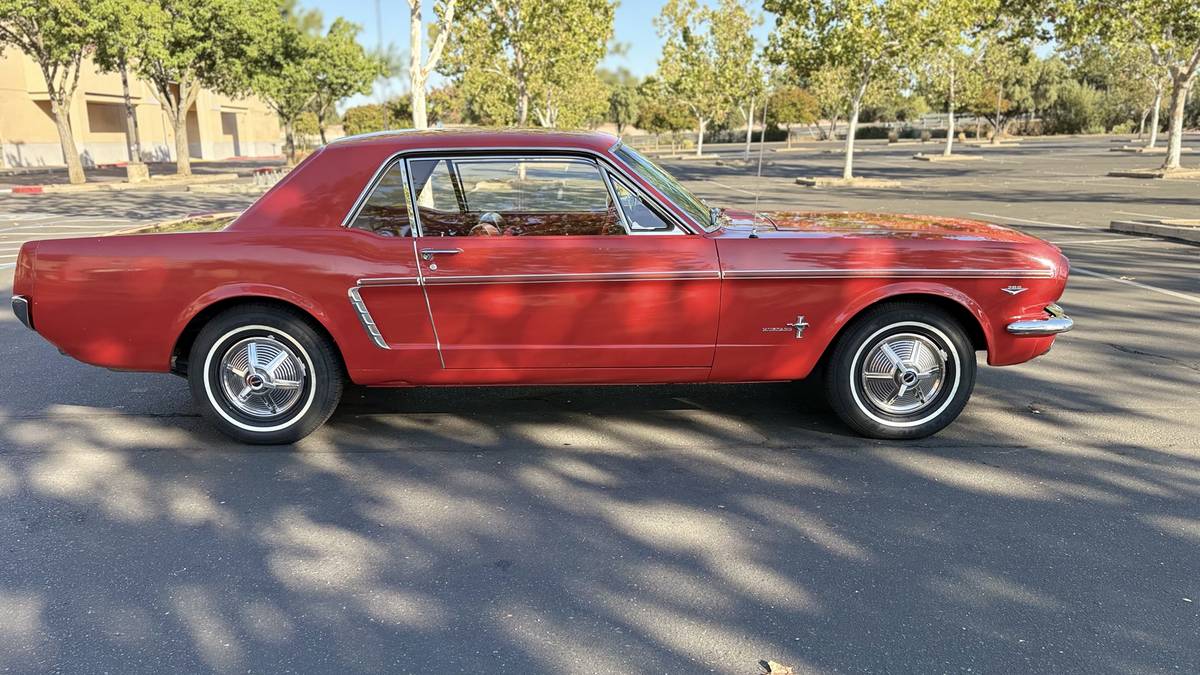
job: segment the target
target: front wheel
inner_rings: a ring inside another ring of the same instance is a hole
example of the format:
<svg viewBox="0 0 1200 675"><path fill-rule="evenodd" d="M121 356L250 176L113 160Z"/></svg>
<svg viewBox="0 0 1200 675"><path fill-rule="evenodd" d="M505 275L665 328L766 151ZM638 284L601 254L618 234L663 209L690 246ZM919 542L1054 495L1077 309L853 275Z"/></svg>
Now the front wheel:
<svg viewBox="0 0 1200 675"><path fill-rule="evenodd" d="M976 364L973 346L959 323L947 313L935 307L910 303L893 303L875 308L856 320L839 340L828 363L826 386L831 407L846 424L865 436L884 439L910 439L927 437L943 429L956 419L970 398L975 380Z"/></svg>
<svg viewBox="0 0 1200 675"><path fill-rule="evenodd" d="M205 416L223 432L241 442L256 444L284 444L294 442L308 435L326 421L338 404L343 386L340 361L333 345L304 318L293 312L267 305L249 305L228 310L214 317L201 331L191 349L188 376L193 396Z"/></svg>

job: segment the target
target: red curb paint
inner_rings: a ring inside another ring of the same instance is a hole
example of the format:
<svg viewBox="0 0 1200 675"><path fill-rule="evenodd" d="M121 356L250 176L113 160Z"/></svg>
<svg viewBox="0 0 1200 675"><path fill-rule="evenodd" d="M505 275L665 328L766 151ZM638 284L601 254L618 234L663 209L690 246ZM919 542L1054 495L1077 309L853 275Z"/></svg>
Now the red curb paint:
<svg viewBox="0 0 1200 675"><path fill-rule="evenodd" d="M43 194L43 186L39 185L30 185L28 186L14 186L12 189L12 193L17 194Z"/></svg>

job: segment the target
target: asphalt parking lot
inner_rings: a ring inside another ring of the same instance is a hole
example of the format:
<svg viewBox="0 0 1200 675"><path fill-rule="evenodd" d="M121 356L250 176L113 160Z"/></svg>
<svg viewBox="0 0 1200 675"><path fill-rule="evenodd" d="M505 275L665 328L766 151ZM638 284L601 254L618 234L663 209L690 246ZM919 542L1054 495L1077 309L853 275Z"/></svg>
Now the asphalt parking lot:
<svg viewBox="0 0 1200 675"><path fill-rule="evenodd" d="M1103 227L1126 214L1177 218L1200 215L1200 182L1105 178L1109 169L1153 165L1158 160L1109 152L1110 138L1031 140L1018 147L980 150L986 159L963 166L929 165L908 159L920 147L872 145L858 157L862 175L897 178L900 188L816 190L791 183L798 175L837 174L840 158L822 152L768 153L761 180L752 166L671 160L669 167L713 203L787 210L872 210L976 217L1017 227L1059 244L1073 261L1073 275L1062 303L1078 324L1046 357L1013 368L981 368L974 397L959 421L932 440L897 444L852 437L805 385L350 390L330 424L294 448L233 445L199 420L182 379L110 372L74 362L0 311L0 670L87 672L758 672L760 658L790 665L798 672L1198 672L1200 663L1200 247L1109 233ZM0 296L10 293L14 250L22 239L116 229L186 213L240 208L247 196L132 191L113 194L0 198Z"/></svg>

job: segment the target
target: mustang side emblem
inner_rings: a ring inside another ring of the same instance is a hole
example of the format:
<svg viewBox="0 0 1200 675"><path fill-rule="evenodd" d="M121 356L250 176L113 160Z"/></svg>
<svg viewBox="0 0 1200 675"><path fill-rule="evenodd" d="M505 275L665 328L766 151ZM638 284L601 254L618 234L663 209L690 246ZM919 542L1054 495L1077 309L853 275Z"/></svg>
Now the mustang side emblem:
<svg viewBox="0 0 1200 675"><path fill-rule="evenodd" d="M1029 289L1022 286L1016 285L1011 285L1000 290L1014 296L1019 294Z"/></svg>
<svg viewBox="0 0 1200 675"><path fill-rule="evenodd" d="M805 330L810 324L805 321L804 315L799 315L794 323L789 323L782 327L764 327L761 332L789 332L795 329L797 339L801 339Z"/></svg>

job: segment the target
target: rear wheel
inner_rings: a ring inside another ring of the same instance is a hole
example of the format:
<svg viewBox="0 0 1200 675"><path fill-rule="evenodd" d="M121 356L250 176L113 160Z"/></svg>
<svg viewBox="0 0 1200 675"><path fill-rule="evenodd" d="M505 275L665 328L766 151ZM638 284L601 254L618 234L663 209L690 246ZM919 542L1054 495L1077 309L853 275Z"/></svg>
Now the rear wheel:
<svg viewBox="0 0 1200 675"><path fill-rule="evenodd" d="M969 400L974 384L976 369L974 349L963 329L955 319L939 308L913 303L893 303L872 309L856 320L839 340L828 363L826 386L830 405L845 423L865 436L887 439L923 438L939 431L955 420Z"/></svg>
<svg viewBox="0 0 1200 675"><path fill-rule="evenodd" d="M306 436L326 421L338 404L343 386L340 361L331 342L299 314L268 305L251 305L231 309L216 316L203 328L192 346L188 376L193 396L205 416L223 432L241 442L257 444L282 444L294 442Z"/></svg>

